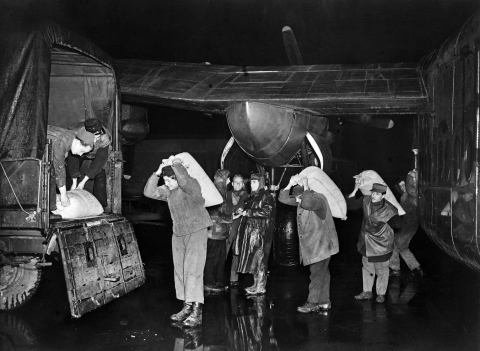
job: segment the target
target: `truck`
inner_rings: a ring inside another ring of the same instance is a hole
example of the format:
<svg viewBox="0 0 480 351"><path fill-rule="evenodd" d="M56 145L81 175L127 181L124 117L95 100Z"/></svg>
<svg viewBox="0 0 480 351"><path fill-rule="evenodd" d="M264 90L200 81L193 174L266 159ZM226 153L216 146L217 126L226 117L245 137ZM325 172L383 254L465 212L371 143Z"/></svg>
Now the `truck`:
<svg viewBox="0 0 480 351"><path fill-rule="evenodd" d="M121 213L121 186L123 167L121 147L121 98L112 58L85 38L54 23L38 22L12 21L0 27L0 144L0 310L11 310L25 305L36 292L42 277L42 270L48 269L54 252L62 261L71 315L79 317L141 286L145 281L145 274L133 226ZM53 125L65 128L90 118L97 118L112 134L111 150L105 168L107 176L107 205L102 215L68 220L50 220L49 202L50 176L53 169L51 144L47 141L47 125Z"/></svg>

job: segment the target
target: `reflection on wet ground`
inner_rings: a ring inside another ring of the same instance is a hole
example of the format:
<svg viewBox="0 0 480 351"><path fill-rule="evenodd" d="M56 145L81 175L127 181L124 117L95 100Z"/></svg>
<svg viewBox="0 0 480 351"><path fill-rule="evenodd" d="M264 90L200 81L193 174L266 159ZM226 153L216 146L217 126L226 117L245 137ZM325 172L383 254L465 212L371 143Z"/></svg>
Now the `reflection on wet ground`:
<svg viewBox="0 0 480 351"><path fill-rule="evenodd" d="M421 277L410 274L406 266L402 266L403 276L390 278L386 304L377 304L372 301L355 301L352 296L362 291L361 256L355 251L360 218L352 218L345 222L337 222L341 252L332 258L330 268L332 277L331 288L332 311L305 315L296 312L296 307L305 302L308 290L308 268L301 266L289 267L271 266L266 296L246 297L241 289L251 284L251 277L242 277L240 287L219 295L207 295L205 299L203 327L197 329L183 330L170 325L169 316L181 309L181 303L175 298L171 252L171 235L165 227L141 225L135 227L146 270L147 282L143 287L78 319L71 319L60 263L45 271L38 294L22 309L9 313L0 313L0 350L227 350L478 350L480 346L479 330L480 278L476 273L462 266L444 254L420 231L413 239L410 246L427 274Z"/></svg>

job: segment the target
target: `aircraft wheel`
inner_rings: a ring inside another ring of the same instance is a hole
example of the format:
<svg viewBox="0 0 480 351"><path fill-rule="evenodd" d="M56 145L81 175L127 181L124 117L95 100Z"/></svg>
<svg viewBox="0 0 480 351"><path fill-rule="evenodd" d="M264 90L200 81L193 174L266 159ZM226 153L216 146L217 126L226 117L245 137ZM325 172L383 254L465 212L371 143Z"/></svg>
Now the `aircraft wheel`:
<svg viewBox="0 0 480 351"><path fill-rule="evenodd" d="M20 263L20 267L12 267L7 265L0 268L0 310L11 310L19 307L23 305L35 294L41 279L41 271L36 266L39 260L38 258L29 256L21 257L16 256L17 260L24 260L29 263Z"/></svg>

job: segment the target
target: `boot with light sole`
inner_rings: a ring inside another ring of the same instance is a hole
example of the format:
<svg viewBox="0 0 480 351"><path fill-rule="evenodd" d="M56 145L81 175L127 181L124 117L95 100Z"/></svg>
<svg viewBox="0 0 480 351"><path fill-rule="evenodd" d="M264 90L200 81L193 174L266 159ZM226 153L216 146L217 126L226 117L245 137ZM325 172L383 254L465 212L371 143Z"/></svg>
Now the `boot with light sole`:
<svg viewBox="0 0 480 351"><path fill-rule="evenodd" d="M188 318L183 321L183 326L188 327L192 327L197 326L202 324L202 313L203 305L202 303L194 302L192 305L192 311Z"/></svg>
<svg viewBox="0 0 480 351"><path fill-rule="evenodd" d="M177 322L185 320L192 312L193 308L192 305L194 304L190 302L188 303L184 302L184 304L183 309L179 312L175 314L171 315L170 319Z"/></svg>
<svg viewBox="0 0 480 351"><path fill-rule="evenodd" d="M254 274L253 276L254 280L254 284L251 286L247 288L245 288L245 292L248 294L253 294L256 290L257 289L258 275Z"/></svg>
<svg viewBox="0 0 480 351"><path fill-rule="evenodd" d="M265 271L259 271L259 273L255 275L254 276L255 285L250 289L248 290L246 289L247 294L250 295L261 295L265 294L266 290L266 286L267 278Z"/></svg>

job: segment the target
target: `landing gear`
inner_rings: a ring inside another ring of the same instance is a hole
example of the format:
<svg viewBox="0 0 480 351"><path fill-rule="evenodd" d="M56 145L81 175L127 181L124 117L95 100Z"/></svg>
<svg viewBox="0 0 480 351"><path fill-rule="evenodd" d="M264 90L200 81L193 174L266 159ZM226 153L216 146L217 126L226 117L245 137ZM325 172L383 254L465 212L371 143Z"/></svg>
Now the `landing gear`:
<svg viewBox="0 0 480 351"><path fill-rule="evenodd" d="M292 160L289 164L294 166L298 165L303 167L314 166L321 168L326 174L330 174L332 169L332 155L331 150L327 141L324 137L316 135L307 134L307 136L302 144L300 149Z"/></svg>
<svg viewBox="0 0 480 351"><path fill-rule="evenodd" d="M19 307L23 305L35 294L41 279L41 271L36 267L40 260L39 258L28 256L17 256L15 261L24 262L19 264L19 267L14 267L7 265L0 267L0 310L11 310Z"/></svg>
<svg viewBox="0 0 480 351"><path fill-rule="evenodd" d="M328 142L325 137L321 137L319 136L315 137L311 136L312 137L307 137L308 142L306 146L307 146L308 162L309 166L316 166L321 168L326 174L330 174L332 170L332 155L330 147ZM321 157L318 157L320 153ZM313 144L316 143L316 146Z"/></svg>

